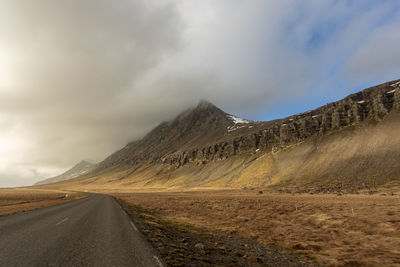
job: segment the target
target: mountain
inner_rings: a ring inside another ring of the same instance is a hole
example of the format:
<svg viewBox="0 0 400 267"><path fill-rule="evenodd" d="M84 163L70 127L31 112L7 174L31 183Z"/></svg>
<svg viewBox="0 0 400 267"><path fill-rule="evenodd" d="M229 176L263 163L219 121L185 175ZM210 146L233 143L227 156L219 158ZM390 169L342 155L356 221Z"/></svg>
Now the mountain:
<svg viewBox="0 0 400 267"><path fill-rule="evenodd" d="M58 176L46 179L35 183L35 185L42 185L55 183L63 181L65 181L76 178L85 174L91 171L97 167L97 164L94 164L90 162L86 161L83 160L67 171Z"/></svg>
<svg viewBox="0 0 400 267"><path fill-rule="evenodd" d="M131 143L108 157L91 172L77 179L70 181L64 185L77 188L83 185L93 188L159 188L163 189L180 188L223 188L266 187L280 190L297 191L305 190L317 192L370 190L379 186L400 186L400 134L400 88L400 79L372 87L316 109L281 119L265 122L258 122L242 119L226 113L210 103L203 101L197 106L184 112L171 121L162 123L141 139Z"/></svg>
<svg viewBox="0 0 400 267"><path fill-rule="evenodd" d="M235 125L245 124L251 122L234 117L224 112L211 103L205 101L201 101L198 106L187 110L179 115L172 121L162 123L154 129L142 139L131 143L122 149L113 154L100 163L98 170L106 169L110 167L123 165L134 166L145 162L154 163L159 163L163 158L180 151L188 151L197 147L211 145L224 139L229 129L232 131L236 129Z"/></svg>

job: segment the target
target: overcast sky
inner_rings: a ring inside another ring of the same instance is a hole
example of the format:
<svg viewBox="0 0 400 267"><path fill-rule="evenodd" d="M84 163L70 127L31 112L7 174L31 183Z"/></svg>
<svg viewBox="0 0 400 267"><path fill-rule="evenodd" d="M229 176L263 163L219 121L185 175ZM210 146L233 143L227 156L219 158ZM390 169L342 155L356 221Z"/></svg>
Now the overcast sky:
<svg viewBox="0 0 400 267"><path fill-rule="evenodd" d="M227 112L253 120L269 120L308 110L338 99L366 87L400 77L400 1L281 0L272 1L210 0L34 0L0 0L0 187L29 185L39 180L61 173L83 159L99 161L128 142L141 137L154 126L203 99L209 100Z"/></svg>

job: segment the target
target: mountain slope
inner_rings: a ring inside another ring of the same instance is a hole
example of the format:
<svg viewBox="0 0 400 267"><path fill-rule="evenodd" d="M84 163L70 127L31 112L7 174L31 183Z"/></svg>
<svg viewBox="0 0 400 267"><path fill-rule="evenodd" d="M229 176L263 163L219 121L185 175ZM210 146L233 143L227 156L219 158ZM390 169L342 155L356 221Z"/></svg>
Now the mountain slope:
<svg viewBox="0 0 400 267"><path fill-rule="evenodd" d="M210 103L202 102L196 107L185 112L172 121L162 123L142 139L129 144L106 159L91 173L81 178L71 181L68 185L78 187L83 184L93 187L163 188L226 187L238 188L246 186L285 188L296 190L307 188L311 190L358 190L395 182L400 179L400 139L396 136L400 129L400 82L397 80L369 88L340 100L310 111L282 119L266 122L256 122L243 120L227 114Z"/></svg>
<svg viewBox="0 0 400 267"><path fill-rule="evenodd" d="M77 164L67 171L58 176L46 179L35 183L35 185L42 185L60 182L70 180L76 178L85 174L91 171L97 167L97 164L94 164L83 160Z"/></svg>
<svg viewBox="0 0 400 267"><path fill-rule="evenodd" d="M215 143L225 136L227 129L234 129L235 125L240 124L247 124L249 121L237 118L224 112L212 104L202 100L197 107L188 110L182 113L173 120L169 122L163 122L142 139L131 143L122 149L113 154L100 163L98 170L106 169L112 166L121 165L137 165L146 162L154 163L160 160L163 156L179 151L192 149L197 147Z"/></svg>

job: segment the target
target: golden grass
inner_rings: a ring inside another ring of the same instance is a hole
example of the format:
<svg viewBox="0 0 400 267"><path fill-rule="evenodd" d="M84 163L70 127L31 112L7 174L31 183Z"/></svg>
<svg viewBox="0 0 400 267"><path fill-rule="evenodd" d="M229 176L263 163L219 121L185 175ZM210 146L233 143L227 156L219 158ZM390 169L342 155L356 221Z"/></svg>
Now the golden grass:
<svg viewBox="0 0 400 267"><path fill-rule="evenodd" d="M0 189L0 216L20 212L27 211L35 209L58 204L77 199L83 197L84 195L79 193L57 190L50 190L27 188L14 188L10 189Z"/></svg>
<svg viewBox="0 0 400 267"><path fill-rule="evenodd" d="M254 191L194 191L176 193L148 193L118 194L118 196L129 203L136 204L148 209L156 210L167 219L223 231L258 240L263 243L271 243L290 248L315 256L318 261L329 266L353 265L390 266L400 266L400 196L378 196L356 195L337 196L331 195L305 195L265 194L259 195Z"/></svg>

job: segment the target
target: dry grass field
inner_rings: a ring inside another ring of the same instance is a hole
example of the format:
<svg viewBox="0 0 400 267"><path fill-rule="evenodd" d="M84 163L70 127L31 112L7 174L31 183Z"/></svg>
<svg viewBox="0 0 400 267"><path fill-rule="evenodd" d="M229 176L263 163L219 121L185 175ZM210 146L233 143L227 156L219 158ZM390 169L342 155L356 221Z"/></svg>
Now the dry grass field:
<svg viewBox="0 0 400 267"><path fill-rule="evenodd" d="M85 195L78 193L55 190L47 190L28 188L13 188L11 189L0 189L0 216L20 212L31 210L44 207L58 204L80 198Z"/></svg>
<svg viewBox="0 0 400 267"><path fill-rule="evenodd" d="M328 266L400 266L400 197L388 195L346 195L342 196L330 195L315 195L301 194L297 195L281 194L260 194L256 191L194 191L192 192L173 192L117 194L117 197L129 203L153 210L166 219L172 220L214 230L218 230L243 237L257 240L265 244L275 244L314 256L318 262Z"/></svg>

